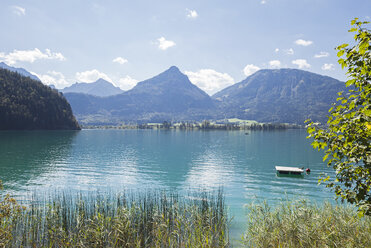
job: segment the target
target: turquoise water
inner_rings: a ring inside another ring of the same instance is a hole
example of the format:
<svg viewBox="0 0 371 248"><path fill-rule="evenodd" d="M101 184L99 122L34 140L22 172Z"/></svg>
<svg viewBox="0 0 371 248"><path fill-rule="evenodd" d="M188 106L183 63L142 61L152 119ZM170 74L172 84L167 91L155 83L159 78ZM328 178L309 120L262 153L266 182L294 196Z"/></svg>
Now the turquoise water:
<svg viewBox="0 0 371 248"><path fill-rule="evenodd" d="M100 191L116 191L126 189L140 190L151 189L168 189L183 192L194 189L215 190L223 186L226 197L226 202L234 218L231 229L232 237L239 237L245 228L245 204L267 200L271 205L287 198L292 199L305 198L319 202L333 199L333 193L321 185L317 185L319 173L332 171L322 162L322 154L312 149L307 139L305 130L265 131L249 132L248 136L243 131L182 131L134 130L83 130L81 131L12 131L0 132L0 178L3 182L7 192L20 197L33 192L41 192L59 190L71 192ZM302 178L276 177L274 165L288 166L311 167L311 174Z"/></svg>

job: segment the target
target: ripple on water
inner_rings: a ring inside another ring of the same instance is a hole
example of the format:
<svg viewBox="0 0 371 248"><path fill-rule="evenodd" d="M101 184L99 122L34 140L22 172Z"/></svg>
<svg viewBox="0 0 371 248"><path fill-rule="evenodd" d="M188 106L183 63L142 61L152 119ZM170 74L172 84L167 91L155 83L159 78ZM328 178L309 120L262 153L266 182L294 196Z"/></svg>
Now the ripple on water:
<svg viewBox="0 0 371 248"><path fill-rule="evenodd" d="M311 148L304 130L290 130L278 132L251 132L249 136L241 132L218 131L202 132L185 132L173 131L165 132L150 130L83 130L79 132L27 132L0 132L0 175L8 191L19 196L30 192L56 189L72 191L82 191L135 189L169 189L184 192L190 189L202 189L215 190L223 186L227 203L235 217L233 229L241 231L244 214L243 206L254 201L266 200L272 203L276 203L285 197L292 198L306 197L313 201L321 201L332 198L333 194L323 187L316 185L320 172L333 173L322 161L322 155ZM278 164L311 167L312 174L303 178L277 178L274 166Z"/></svg>

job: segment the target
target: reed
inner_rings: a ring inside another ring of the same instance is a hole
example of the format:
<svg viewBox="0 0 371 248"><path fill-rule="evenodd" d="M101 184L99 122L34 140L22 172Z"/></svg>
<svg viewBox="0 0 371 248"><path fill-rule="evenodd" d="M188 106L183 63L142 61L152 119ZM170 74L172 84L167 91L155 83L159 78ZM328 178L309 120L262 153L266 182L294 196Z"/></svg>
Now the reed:
<svg viewBox="0 0 371 248"><path fill-rule="evenodd" d="M0 236L2 247L225 247L229 247L228 220L224 203L224 197L222 192L208 193L201 192L197 193L190 193L185 197L181 197L177 194L153 191L153 192L136 193L106 194L95 193L73 195L75 194L54 193L46 198L34 197L26 205L26 209L15 212L1 219L1 224L8 227L6 237Z"/></svg>
<svg viewBox="0 0 371 248"><path fill-rule="evenodd" d="M337 205L333 205L327 202L322 205L311 204L305 200L291 202L287 201L282 202L279 206L272 208L266 203L249 206L248 223L248 227L243 239L243 244L248 247L351 247L371 247L371 218L368 216L362 218L358 217L356 210L349 206Z"/></svg>
<svg viewBox="0 0 371 248"><path fill-rule="evenodd" d="M67 193L52 193L45 197L35 196L21 206L9 196L0 196L0 247L231 247L228 230L229 222L222 192L207 193L203 192L190 193L183 197L173 192L146 191L141 193L125 192L119 194L109 193L104 194L100 193L77 194ZM299 201L284 201L276 207L271 207L266 203L249 206L247 230L241 241L241 246L249 247L371 247L371 217L359 218L355 209L348 206L338 205L333 205L327 202L321 205L311 204L304 200Z"/></svg>

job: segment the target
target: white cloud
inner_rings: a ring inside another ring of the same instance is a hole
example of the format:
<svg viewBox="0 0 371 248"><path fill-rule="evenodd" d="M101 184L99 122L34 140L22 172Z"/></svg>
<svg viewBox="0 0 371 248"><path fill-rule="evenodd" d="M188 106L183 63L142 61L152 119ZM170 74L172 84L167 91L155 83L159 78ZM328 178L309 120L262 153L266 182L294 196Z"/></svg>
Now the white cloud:
<svg viewBox="0 0 371 248"><path fill-rule="evenodd" d="M60 72L52 71L48 71L47 74L38 74L34 72L30 72L33 74L37 76L44 84L49 85L54 85L56 88L61 89L65 87L70 85L72 83L67 82L64 75Z"/></svg>
<svg viewBox="0 0 371 248"><path fill-rule="evenodd" d="M118 83L114 83L115 86L119 87L123 90L129 90L135 86L138 82L138 80L134 79L129 76L125 76L127 77L121 78L119 79Z"/></svg>
<svg viewBox="0 0 371 248"><path fill-rule="evenodd" d="M124 58L120 57L116 57L118 58L113 59L113 62L121 64L121 65L128 62L128 60Z"/></svg>
<svg viewBox="0 0 371 248"><path fill-rule="evenodd" d="M279 52L279 48L276 48L275 51L277 54Z"/></svg>
<svg viewBox="0 0 371 248"><path fill-rule="evenodd" d="M247 64L243 70L245 75L248 76L249 76L259 70L261 69L259 67L252 64L248 64L248 66Z"/></svg>
<svg viewBox="0 0 371 248"><path fill-rule="evenodd" d="M156 40L158 40L158 48L162 50L165 50L176 45L177 44L173 41L169 40L167 40L163 37L160 38Z"/></svg>
<svg viewBox="0 0 371 248"><path fill-rule="evenodd" d="M77 72L75 78L76 76L77 81L82 82L89 83L94 82L101 78L107 81L112 83L112 80L104 73L100 72L96 69L93 69L93 70L81 72Z"/></svg>
<svg viewBox="0 0 371 248"><path fill-rule="evenodd" d="M261 3L262 4L266 4L266 0L261 0L260 4Z"/></svg>
<svg viewBox="0 0 371 248"><path fill-rule="evenodd" d="M194 10L186 9L187 13L187 18L194 19L196 19L198 16L198 12L197 14L196 10Z"/></svg>
<svg viewBox="0 0 371 248"><path fill-rule="evenodd" d="M319 54L315 54L314 57L314 58L318 58L327 57L330 55L328 52L323 52L322 50Z"/></svg>
<svg viewBox="0 0 371 248"><path fill-rule="evenodd" d="M310 63L309 65L305 59L295 59L297 60L293 60L292 63L293 64L297 65L299 69L309 68L311 67Z"/></svg>
<svg viewBox="0 0 371 248"><path fill-rule="evenodd" d="M294 50L291 48L287 49L285 49L284 52L289 55L293 55L294 54Z"/></svg>
<svg viewBox="0 0 371 248"><path fill-rule="evenodd" d="M329 64L325 63L321 68L323 70L334 70L335 69L334 64Z"/></svg>
<svg viewBox="0 0 371 248"><path fill-rule="evenodd" d="M280 68L281 66L281 62L278 60L271 60L269 63L270 67L273 68Z"/></svg>
<svg viewBox="0 0 371 248"><path fill-rule="evenodd" d="M49 49L45 49L45 52L40 51L38 48L36 48L32 50L14 50L14 51L7 54L3 53L0 53L0 61L4 61L6 63L10 65L12 65L18 62L18 61L25 62L33 63L35 61L39 59L53 59L63 61L67 59L60 53L52 53Z"/></svg>
<svg viewBox="0 0 371 248"><path fill-rule="evenodd" d="M42 75L43 74L37 74L33 72L31 73L35 75L45 84L48 85L53 85L51 84L55 85L56 83L56 79L51 76L46 74Z"/></svg>
<svg viewBox="0 0 371 248"><path fill-rule="evenodd" d="M295 44L303 46L308 46L312 44L313 42L309 40L307 40L299 39L295 41Z"/></svg>
<svg viewBox="0 0 371 248"><path fill-rule="evenodd" d="M189 78L190 81L206 92L210 95L211 95L233 84L234 84L234 80L229 74L225 73L221 73L216 71L212 69L202 69L196 72L186 71L185 73Z"/></svg>
<svg viewBox="0 0 371 248"><path fill-rule="evenodd" d="M16 15L20 16L24 16L26 13L26 9L22 7L18 6L12 6L13 13Z"/></svg>

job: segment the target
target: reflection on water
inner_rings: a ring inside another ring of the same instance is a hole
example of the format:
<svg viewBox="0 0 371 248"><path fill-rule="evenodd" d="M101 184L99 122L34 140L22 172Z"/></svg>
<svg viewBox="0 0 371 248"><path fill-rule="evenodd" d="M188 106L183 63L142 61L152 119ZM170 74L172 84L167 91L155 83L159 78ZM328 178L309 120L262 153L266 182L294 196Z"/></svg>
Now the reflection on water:
<svg viewBox="0 0 371 248"><path fill-rule="evenodd" d="M40 185L44 185L41 178L48 177L58 171L58 167L64 166L65 157L68 157L73 140L77 133L76 131L2 131L0 134L0 178L10 193L16 194L22 191L27 190L29 186Z"/></svg>
<svg viewBox="0 0 371 248"><path fill-rule="evenodd" d="M78 132L68 131L0 132L0 178L4 183L8 192L19 195L35 191L40 192L54 190L83 191L135 189L174 189L182 192L191 189L209 189L214 190L222 186L226 195L226 200L235 219L231 232L241 233L244 228L243 206L254 201L266 200L272 204L284 198L294 198L305 197L317 201L332 199L332 193L316 183L321 172L331 172L322 161L322 155L311 148L306 136L305 130L291 130L266 132L260 131L252 132L248 135L238 131L169 131L147 130L83 130ZM312 172L303 178L294 178L276 177L275 165L305 167L310 167Z"/></svg>
<svg viewBox="0 0 371 248"><path fill-rule="evenodd" d="M191 162L190 167L191 169L188 174L185 183L189 185L188 187L198 187L204 189L211 189L216 190L219 188L229 184L230 181L232 181L233 169L233 165L226 161L223 153L218 153L217 147L209 147L204 151L200 151L199 157L197 157Z"/></svg>

